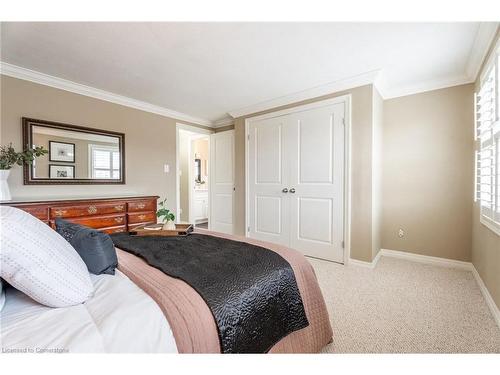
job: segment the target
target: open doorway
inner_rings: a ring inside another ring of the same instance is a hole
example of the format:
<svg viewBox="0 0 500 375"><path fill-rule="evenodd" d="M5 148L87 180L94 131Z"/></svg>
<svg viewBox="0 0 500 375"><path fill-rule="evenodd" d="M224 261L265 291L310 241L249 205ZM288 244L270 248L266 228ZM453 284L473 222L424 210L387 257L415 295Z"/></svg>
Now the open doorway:
<svg viewBox="0 0 500 375"><path fill-rule="evenodd" d="M178 136L177 140L178 160L178 221L192 223L197 227L208 229L209 225L209 199L210 195L209 188L209 179L210 141L209 134L191 128L181 127L178 126Z"/></svg>

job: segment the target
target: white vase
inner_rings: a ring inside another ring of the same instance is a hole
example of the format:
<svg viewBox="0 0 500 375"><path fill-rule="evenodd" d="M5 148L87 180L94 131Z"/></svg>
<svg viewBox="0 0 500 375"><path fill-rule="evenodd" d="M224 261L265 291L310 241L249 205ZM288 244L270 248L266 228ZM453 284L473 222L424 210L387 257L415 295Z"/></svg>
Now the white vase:
<svg viewBox="0 0 500 375"><path fill-rule="evenodd" d="M169 221L166 222L163 226L163 230L175 230L176 228L174 221L169 220Z"/></svg>
<svg viewBox="0 0 500 375"><path fill-rule="evenodd" d="M10 173L10 170L0 170L0 201L8 201L12 199L7 181L8 178Z"/></svg>

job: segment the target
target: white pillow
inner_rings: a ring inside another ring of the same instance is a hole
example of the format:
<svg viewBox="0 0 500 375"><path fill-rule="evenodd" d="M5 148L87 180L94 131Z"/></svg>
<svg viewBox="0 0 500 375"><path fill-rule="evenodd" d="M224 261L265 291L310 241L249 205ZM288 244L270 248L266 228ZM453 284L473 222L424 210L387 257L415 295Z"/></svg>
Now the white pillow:
<svg viewBox="0 0 500 375"><path fill-rule="evenodd" d="M0 206L0 277L41 304L52 307L65 307L82 303L93 295L93 286L86 265L73 247L61 236L47 225L33 216L19 209L6 206Z"/></svg>
<svg viewBox="0 0 500 375"><path fill-rule="evenodd" d="M3 282L1 278L0 280L0 312L1 312L5 304L5 292L3 288Z"/></svg>

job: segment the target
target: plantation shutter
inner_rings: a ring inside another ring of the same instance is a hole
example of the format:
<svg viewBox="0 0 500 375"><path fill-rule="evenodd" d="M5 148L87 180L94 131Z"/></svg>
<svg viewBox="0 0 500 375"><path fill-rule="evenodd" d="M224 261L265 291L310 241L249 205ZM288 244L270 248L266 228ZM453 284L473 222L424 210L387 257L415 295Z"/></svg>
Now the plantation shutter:
<svg viewBox="0 0 500 375"><path fill-rule="evenodd" d="M497 55L482 81L480 91L476 95L475 101L476 119L476 139L479 145L476 155L476 200L480 203L481 213L481 219L485 219L496 232L500 234L500 136L499 103L498 73L499 57Z"/></svg>

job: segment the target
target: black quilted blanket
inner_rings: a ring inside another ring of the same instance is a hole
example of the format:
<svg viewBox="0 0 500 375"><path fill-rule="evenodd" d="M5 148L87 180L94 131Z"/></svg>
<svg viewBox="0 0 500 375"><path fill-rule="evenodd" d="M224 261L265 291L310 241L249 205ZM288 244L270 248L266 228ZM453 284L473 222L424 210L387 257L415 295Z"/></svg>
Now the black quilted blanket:
<svg viewBox="0 0 500 375"><path fill-rule="evenodd" d="M112 234L115 246L145 259L149 265L159 269L169 276L181 279L194 288L206 302L213 314L218 327L222 353L261 353L266 352L281 339L292 332L308 326L308 322L292 268L286 260L273 251L246 243L200 234L192 234L186 237L132 236L125 233Z"/></svg>

